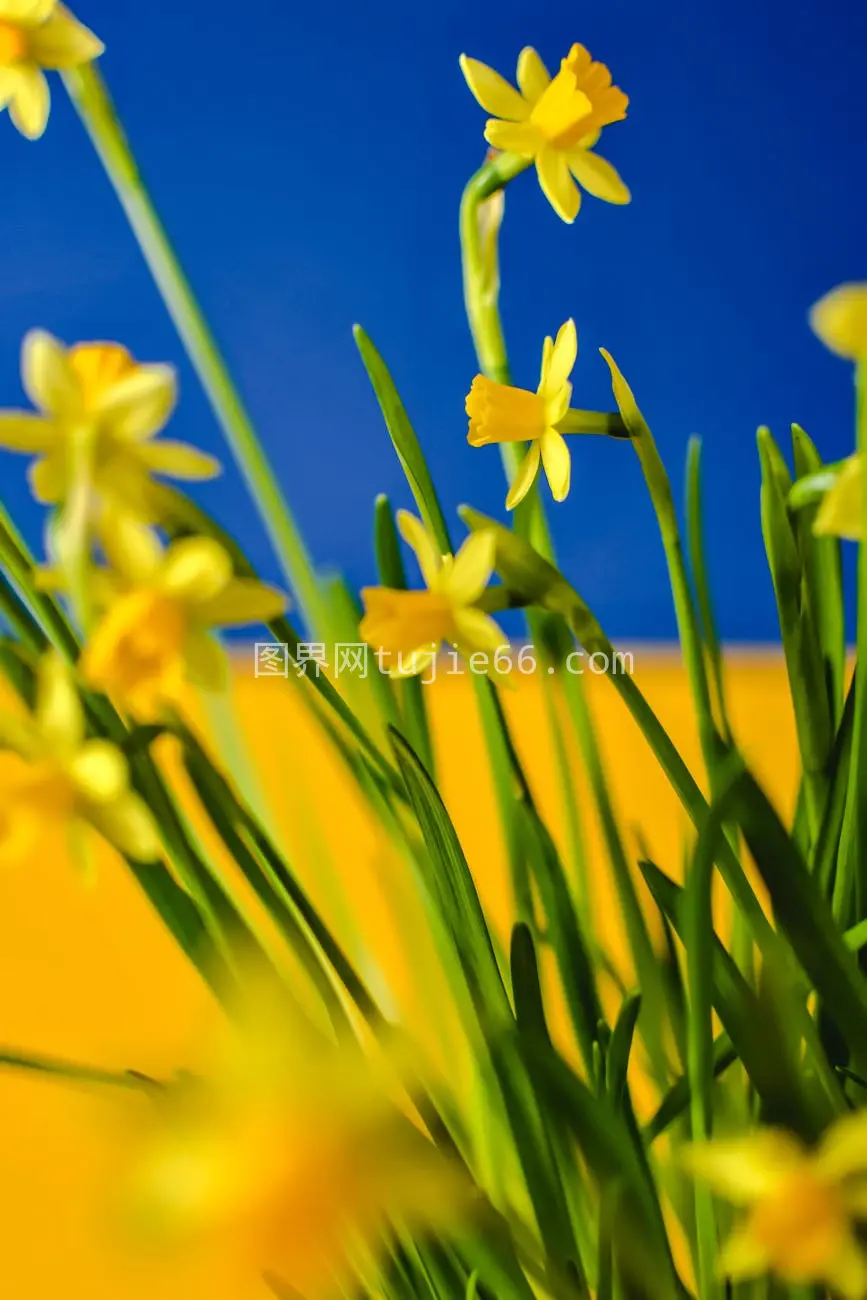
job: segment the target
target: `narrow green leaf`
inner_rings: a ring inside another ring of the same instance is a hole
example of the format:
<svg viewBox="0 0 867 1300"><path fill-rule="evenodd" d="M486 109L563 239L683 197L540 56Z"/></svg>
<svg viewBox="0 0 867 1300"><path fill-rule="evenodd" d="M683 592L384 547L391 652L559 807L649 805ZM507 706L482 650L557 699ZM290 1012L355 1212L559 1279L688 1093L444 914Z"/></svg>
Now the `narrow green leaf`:
<svg viewBox="0 0 867 1300"><path fill-rule="evenodd" d="M606 1059L606 1080L607 1092L618 1111L622 1108L624 1092L627 1086L629 1064L635 1030L641 1006L641 992L635 992L628 995L621 1005L608 1048Z"/></svg>
<svg viewBox="0 0 867 1300"><path fill-rule="evenodd" d="M390 436L422 518L443 554L453 551L448 529L423 452L391 376L379 352L360 325L355 325L353 329L354 338L384 418Z"/></svg>
<svg viewBox="0 0 867 1300"><path fill-rule="evenodd" d="M826 684L831 704L833 725L839 725L844 701L846 665L845 620L842 578L842 558L840 540L830 536L820 537L812 533L817 509L809 506L793 517L799 549L803 557L811 607L815 620L817 634L826 671ZM795 473L798 479L821 472L823 465L817 449L805 431L795 423L792 428Z"/></svg>
<svg viewBox="0 0 867 1300"><path fill-rule="evenodd" d="M786 504L791 484L789 473L782 456L768 430L762 427L757 435L762 469L761 507L763 535L775 593L803 770L811 841L815 841L827 794L827 769L833 734L826 679L809 593L807 578Z"/></svg>
<svg viewBox="0 0 867 1300"><path fill-rule="evenodd" d="M700 630L709 668L709 681L712 686L720 731L725 739L730 739L731 733L727 708L722 653L717 633L708 577L705 553L701 486L701 441L697 436L689 439L687 458L687 476L686 517L689 559L696 591L696 607Z"/></svg>

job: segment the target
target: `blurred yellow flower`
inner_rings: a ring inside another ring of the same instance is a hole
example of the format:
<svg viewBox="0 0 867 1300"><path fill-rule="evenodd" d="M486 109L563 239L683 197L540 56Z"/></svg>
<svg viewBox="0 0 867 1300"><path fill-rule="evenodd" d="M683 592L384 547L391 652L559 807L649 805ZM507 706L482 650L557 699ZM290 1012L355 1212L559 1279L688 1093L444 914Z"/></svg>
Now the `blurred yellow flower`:
<svg viewBox="0 0 867 1300"><path fill-rule="evenodd" d="M810 313L810 322L813 330L828 348L844 358L854 361L864 361L867 357L867 283L848 283L833 289L814 305Z"/></svg>
<svg viewBox="0 0 867 1300"><path fill-rule="evenodd" d="M833 535L849 540L859 540L863 535L863 464L859 454L855 454L845 460L833 485L826 494L817 512L813 531L818 535Z"/></svg>
<svg viewBox="0 0 867 1300"><path fill-rule="evenodd" d="M830 1127L818 1146L809 1150L789 1133L768 1128L745 1137L700 1143L687 1149L686 1161L693 1174L708 1184L720 1196L749 1210L746 1219L725 1246L720 1264L726 1275L738 1278L770 1272L792 1284L813 1282L826 1284L849 1300L861 1300L867 1293L867 1253L856 1232L856 1224L867 1218L867 1111L846 1116Z"/></svg>
<svg viewBox="0 0 867 1300"><path fill-rule="evenodd" d="M585 47L575 43L553 80L537 52L529 46L522 50L517 63L517 91L502 76L483 63L461 55L461 67L469 87L479 104L494 117L486 124L485 137L491 146L534 161L541 188L559 216L566 222L575 221L582 197L576 181L593 196L617 204L629 203L631 195L612 165L592 151L603 127L625 118L629 98L613 84L608 67L593 60Z"/></svg>
<svg viewBox="0 0 867 1300"><path fill-rule="evenodd" d="M355 1043L336 1047L300 1024L295 1009L258 987L255 1014L236 1010L225 1042L200 1071L168 1086L155 1100L151 1122L143 1132L131 1182L132 1221L153 1244L218 1243L250 1281L265 1273L288 1292L312 1299L336 1293L355 1249L374 1250L384 1245L388 1221L416 1227L452 1220L468 1203L467 1184L405 1116L388 1094L400 1088L399 1076L387 1064L370 1062Z"/></svg>
<svg viewBox="0 0 867 1300"><path fill-rule="evenodd" d="M569 377L576 361L578 344L574 321L569 320L559 330L555 341L548 337L544 341L540 382L536 393L494 382L479 374L475 379L466 400L466 410L470 420L468 442L475 447L494 443L530 441L530 447L507 494L506 507L512 510L524 498L535 480L541 463L544 467L555 501L563 501L570 491L571 459L566 442L558 426L569 410L572 388Z"/></svg>
<svg viewBox="0 0 867 1300"><path fill-rule="evenodd" d="M11 119L18 130L29 139L37 139L44 133L50 111L50 90L43 70L71 69L98 58L104 51L103 43L56 0L0 0L0 108L8 107Z"/></svg>
<svg viewBox="0 0 867 1300"><path fill-rule="evenodd" d="M495 555L494 536L483 531L470 534L455 556L439 554L424 525L407 511L398 511L397 520L401 534L416 555L427 591L408 591L377 587L361 590L366 612L360 626L360 636L384 656L398 655L398 663L387 667L390 676L410 676L422 673L432 664L442 641L449 642L466 657L485 653L492 667L492 656L508 643L494 620L477 605L493 574Z"/></svg>
<svg viewBox="0 0 867 1300"><path fill-rule="evenodd" d="M39 662L36 700L32 714L23 718L0 714L0 866L27 865L51 836L59 833L64 837L75 860L85 868L88 863L87 832L96 832L122 852L141 862L153 861L160 855L160 841L155 823L143 800L130 789L127 760L117 747L102 739L87 739L81 701L68 669L57 656L50 652Z"/></svg>
<svg viewBox="0 0 867 1300"><path fill-rule="evenodd" d="M95 603L107 609L82 653L81 671L88 684L112 697L137 717L155 717L162 703L178 703L187 679L212 691L223 687L228 667L223 649L210 633L213 628L269 621L283 612L288 602L281 592L255 580L235 578L229 553L212 538L192 537L174 541L165 551L154 533L121 511L105 517L101 538L110 567L91 574Z"/></svg>
<svg viewBox="0 0 867 1300"><path fill-rule="evenodd" d="M26 392L40 412L0 411L0 448L38 455L29 473L33 494L42 503L55 504L66 500L78 475L89 475L94 511L107 501L114 501L142 518L152 518L156 507L151 475L164 475L184 479L204 479L219 473L219 463L195 448L174 441L154 439L170 417L176 401L176 377L170 365L137 363L125 348L115 343L80 343L68 349L44 331L30 331L22 346L22 379Z"/></svg>

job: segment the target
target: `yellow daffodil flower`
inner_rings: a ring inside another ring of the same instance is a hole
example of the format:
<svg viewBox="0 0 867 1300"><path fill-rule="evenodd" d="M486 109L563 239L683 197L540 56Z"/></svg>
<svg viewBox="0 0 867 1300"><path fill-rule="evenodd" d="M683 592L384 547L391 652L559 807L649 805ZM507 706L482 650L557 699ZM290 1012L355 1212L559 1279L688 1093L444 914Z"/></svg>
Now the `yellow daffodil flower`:
<svg viewBox="0 0 867 1300"><path fill-rule="evenodd" d="M266 1274L275 1280L275 1290L312 1297L340 1294L338 1283L356 1246L375 1251L389 1220L418 1228L452 1220L470 1204L467 1186L454 1169L390 1101L391 1071L366 1059L356 1046L332 1047L299 1025L293 1008L273 997L264 1014L260 1006L252 1020L236 1010L235 1023L216 1052L212 1048L195 1074L166 1088L147 1117L134 1147L128 1200L134 1225L152 1244L192 1241L219 1246L221 1258L241 1283Z"/></svg>
<svg viewBox="0 0 867 1300"><path fill-rule="evenodd" d="M27 393L39 412L0 411L0 448L38 455L29 473L33 495L46 505L66 501L78 476L87 473L92 491L94 516L105 502L116 502L145 520L159 514L151 475L162 475L184 479L205 479L219 473L219 463L191 446L154 437L166 424L176 402L176 377L170 365L137 363L122 346L112 343L81 343L67 349L47 332L33 331L26 336L22 350L22 380Z"/></svg>
<svg viewBox="0 0 867 1300"><path fill-rule="evenodd" d="M811 308L810 321L813 330L828 348L844 358L858 362L867 361L867 283L849 283L837 287L822 298Z"/></svg>
<svg viewBox="0 0 867 1300"><path fill-rule="evenodd" d="M863 483L863 463L860 455L855 454L845 461L833 485L826 494L817 512L813 530L815 534L836 536L849 540L861 540L864 532Z"/></svg>
<svg viewBox="0 0 867 1300"><path fill-rule="evenodd" d="M408 591L385 588L366 588L361 593L366 612L360 626L360 635L369 645L389 656L398 655L397 663L387 665L390 676L410 676L422 673L433 663L441 642L449 642L466 657L479 652L489 657L491 667L496 651L508 643L496 623L477 603L488 585L494 570L495 550L493 535L482 531L471 534L455 555L440 556L424 525L407 511L398 511L397 520L401 534L416 555L427 591Z"/></svg>
<svg viewBox="0 0 867 1300"><path fill-rule="evenodd" d="M593 60L585 47L575 43L552 80L538 53L529 46L520 52L517 69L518 90L486 64L461 55L461 67L469 87L481 107L493 115L485 127L485 138L491 146L535 162L540 187L560 217L571 224L580 209L581 195L576 180L589 194L615 204L629 203L631 195L612 165L592 151L603 127L625 118L629 98L613 84L608 67Z"/></svg>
<svg viewBox="0 0 867 1300"><path fill-rule="evenodd" d="M50 89L43 70L71 69L93 61L103 53L105 47L92 32L76 20L66 8L55 0L0 0L0 109L8 107L11 119L18 130L29 139L37 139L44 133L50 112Z"/></svg>
<svg viewBox="0 0 867 1300"><path fill-rule="evenodd" d="M558 426L569 410L572 388L569 378L577 357L577 335L574 322L570 319L559 329L556 340L546 337L543 350L540 382L536 393L491 381L482 375L476 376L466 401L466 411L469 417L468 442L475 447L494 443L530 441L530 447L507 494L506 509L514 509L530 489L542 463L555 500L563 501L570 491L571 459L566 442Z"/></svg>
<svg viewBox="0 0 867 1300"><path fill-rule="evenodd" d="M156 826L146 804L130 788L127 761L119 749L103 739L87 739L82 705L69 671L58 657L49 652L39 664L34 712L23 718L0 714L0 866L27 865L57 833L65 840L74 858L84 867L88 861L87 832L94 832L137 861L154 861L160 854L160 842Z"/></svg>
<svg viewBox="0 0 867 1300"><path fill-rule="evenodd" d="M793 1136L781 1130L766 1129L744 1137L697 1144L686 1151L687 1166L718 1195L748 1210L747 1217L725 1246L720 1266L726 1275L737 1278L772 1272L789 1283L824 1283L848 1300L862 1300L867 1293L867 1253L856 1232L856 1225L867 1219L867 1111L838 1119L815 1148L807 1149Z"/></svg>
<svg viewBox="0 0 867 1300"><path fill-rule="evenodd" d="M84 649L80 668L87 683L112 697L136 717L156 717L162 703L178 703L187 679L210 690L220 689L225 682L227 666L224 651L210 633L213 628L267 621L285 611L287 602L282 593L255 580L234 578L231 559L223 547L210 538L193 537L175 541L164 550L155 534L122 512L107 517L101 534L110 569L94 572L90 578L96 603L107 608Z"/></svg>

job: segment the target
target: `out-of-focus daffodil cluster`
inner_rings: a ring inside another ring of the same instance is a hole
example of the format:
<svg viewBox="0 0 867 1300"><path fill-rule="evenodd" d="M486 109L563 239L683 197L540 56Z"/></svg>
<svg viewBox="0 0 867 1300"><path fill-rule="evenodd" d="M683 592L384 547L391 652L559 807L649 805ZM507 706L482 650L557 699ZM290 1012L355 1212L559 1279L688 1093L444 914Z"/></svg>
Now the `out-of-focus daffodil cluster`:
<svg viewBox="0 0 867 1300"><path fill-rule="evenodd" d="M867 1292L867 1250L860 1236L867 1218L867 1115L863 1112L839 1120L812 1151L784 1130L764 1129L746 1136L697 1144L686 1152L687 1166L722 1198L745 1210L747 1215L726 1244L720 1262L722 1272L733 1279L756 1277L769 1272L793 1284L823 1283L848 1300L860 1300Z"/></svg>
<svg viewBox="0 0 867 1300"><path fill-rule="evenodd" d="M315 1298L338 1294L354 1254L368 1252L392 1229L415 1230L443 1226L465 1217L473 1199L466 1179L420 1132L397 1103L402 1087L398 1061L379 1054L371 1060L356 1044L337 1047L318 1035L268 983L255 979L241 986L243 1005L236 1008L222 1040L211 1049L203 1070L172 1083L154 1097L149 1116L140 1130L129 1183L130 1226L154 1241L177 1246L218 1238L241 1258L241 1274L266 1273L278 1287Z"/></svg>
<svg viewBox="0 0 867 1300"><path fill-rule="evenodd" d="M45 71L76 68L99 57L104 49L102 42L75 18L59 0L0 0L0 108L6 107L18 131L30 139L37 139L44 133L50 112L50 91Z"/></svg>
<svg viewBox="0 0 867 1300"><path fill-rule="evenodd" d="M207 479L220 472L217 461L187 444L156 438L168 422L176 403L176 380L172 367L163 364L138 364L124 347L115 343L80 343L68 349L45 331L32 331L24 340L21 363L23 386L38 412L0 410L0 448L36 455L29 476L35 499L54 506L69 499L73 485L86 481L91 517L97 523L103 508L110 504L147 519L159 519L159 495L152 476L165 476L188 480Z"/></svg>
<svg viewBox="0 0 867 1300"><path fill-rule="evenodd" d="M856 364L859 402L867 403L867 283L849 283L832 290L813 307L810 317L814 331L830 350ZM851 540L862 540L865 535L865 510L863 480L863 457L857 451L842 464L833 485L824 497L815 518L814 531L819 535L829 535Z"/></svg>
<svg viewBox="0 0 867 1300"><path fill-rule="evenodd" d="M140 796L131 789L127 761L120 749L103 739L88 737L83 707L71 674L56 655L48 653L38 665L36 701L29 716L0 714L0 865L26 867L34 857L57 850L59 840L79 865L86 868L90 860L89 839L95 833L138 862L152 862L160 853L160 838L153 816Z"/></svg>

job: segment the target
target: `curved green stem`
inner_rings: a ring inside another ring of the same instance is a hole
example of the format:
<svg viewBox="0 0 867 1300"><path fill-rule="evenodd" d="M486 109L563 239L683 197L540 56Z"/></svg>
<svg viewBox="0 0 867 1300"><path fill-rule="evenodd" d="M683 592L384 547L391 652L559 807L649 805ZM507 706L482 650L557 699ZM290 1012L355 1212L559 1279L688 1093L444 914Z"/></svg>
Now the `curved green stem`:
<svg viewBox="0 0 867 1300"><path fill-rule="evenodd" d="M275 551L309 626L322 632L327 626L327 615L312 566L297 525L216 342L150 198L104 82L93 64L62 74L66 88L114 188L153 277L259 511Z"/></svg>

